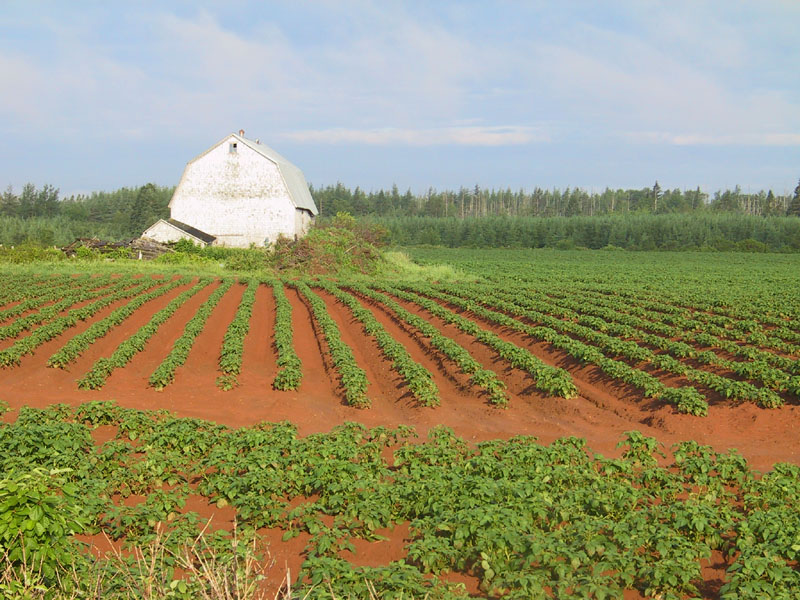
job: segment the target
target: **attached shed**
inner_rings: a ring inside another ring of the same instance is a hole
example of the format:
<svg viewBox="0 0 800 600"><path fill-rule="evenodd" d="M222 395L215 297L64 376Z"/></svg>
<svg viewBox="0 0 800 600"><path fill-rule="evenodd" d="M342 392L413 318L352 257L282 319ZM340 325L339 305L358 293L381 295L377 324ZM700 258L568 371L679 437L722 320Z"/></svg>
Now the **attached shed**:
<svg viewBox="0 0 800 600"><path fill-rule="evenodd" d="M268 246L281 235L296 239L306 234L318 211L301 170L271 148L255 140L244 137L244 130L227 136L188 163L169 205L172 219L155 224L164 230L166 224L179 222L213 238L211 244L231 247Z"/></svg>
<svg viewBox="0 0 800 600"><path fill-rule="evenodd" d="M161 219L151 226L142 234L141 238L151 239L163 243L177 242L178 240L187 239L191 241L196 245L203 247L213 243L216 238L212 235L206 233L198 229L177 220L171 218L166 220Z"/></svg>

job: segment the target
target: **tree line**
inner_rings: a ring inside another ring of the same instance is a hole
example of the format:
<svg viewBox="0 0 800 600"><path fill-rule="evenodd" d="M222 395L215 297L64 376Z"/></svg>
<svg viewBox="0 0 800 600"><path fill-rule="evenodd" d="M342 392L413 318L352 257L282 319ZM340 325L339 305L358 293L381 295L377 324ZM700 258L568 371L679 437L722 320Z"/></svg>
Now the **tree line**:
<svg viewBox="0 0 800 600"><path fill-rule="evenodd" d="M638 223L647 223L641 235L651 224L633 217L660 215L736 215L753 218L754 228L753 235L735 234L735 243L750 239L766 244L770 249L791 248L790 238L775 239L776 232L791 236L794 225L779 224L773 218L800 215L800 182L792 194L775 195L772 190L745 193L738 187L709 195L699 190L664 189L656 182L652 188L606 190L591 193L581 188L517 190L474 187L440 191L431 188L422 194L401 193L396 185L389 189L366 192L359 187L352 189L340 183L310 189L323 219L345 212L355 216L382 219L398 243L428 243L448 245L493 245L497 228L508 228L510 244L548 246L569 238L578 246L597 247L601 243L593 238L587 241L584 234L574 237L570 229L586 222L587 230L608 228L639 227ZM60 197L58 189L49 184L38 188L29 182L17 193L10 185L0 196L0 244L15 244L31 241L46 245L66 245L78 237L121 239L137 237L153 222L169 216L168 204L175 188L150 183L137 187L124 187L114 191ZM639 247L669 247L671 238L650 231L645 238L610 233L600 246ZM700 247L718 242L717 236L733 235L733 229L720 228L725 219L706 220L708 231L680 244ZM666 219L664 228L679 222L691 227L692 219L673 221ZM520 228L537 233L517 233ZM611 222L595 219L615 217ZM547 229L553 230L547 235L538 233Z"/></svg>
<svg viewBox="0 0 800 600"><path fill-rule="evenodd" d="M466 218L499 216L516 217L564 217L627 214L661 214L711 212L729 212L768 217L773 216L800 215L800 182L791 196L788 192L778 196L771 190L745 194L738 185L732 190L717 191L711 196L697 188L693 190L662 189L657 180L652 188L632 189L606 189L601 192L589 192L581 188L551 189L535 188L531 191L474 187L440 191L431 188L423 194L412 194L410 189L401 195L396 185L390 189L366 192L357 186L353 191L340 183L318 188L310 188L322 216L332 216L340 212L347 212L355 216L413 216Z"/></svg>
<svg viewBox="0 0 800 600"><path fill-rule="evenodd" d="M137 187L124 187L111 192L102 191L59 198L59 190L48 184L39 189L29 182L18 194L9 186L0 197L0 244L17 244L27 241L35 242L45 245L66 245L78 237L96 237L115 240L137 237L149 226L159 219L169 217L168 205L175 187L165 187L150 183Z"/></svg>
<svg viewBox="0 0 800 600"><path fill-rule="evenodd" d="M435 246L485 248L493 247L522 248L666 250L777 252L800 252L800 218L765 217L733 212L707 213L679 213L667 214L620 214L566 217L527 217L494 216L478 219L450 217L366 217L376 224L385 228L392 243L402 246L430 245Z"/></svg>

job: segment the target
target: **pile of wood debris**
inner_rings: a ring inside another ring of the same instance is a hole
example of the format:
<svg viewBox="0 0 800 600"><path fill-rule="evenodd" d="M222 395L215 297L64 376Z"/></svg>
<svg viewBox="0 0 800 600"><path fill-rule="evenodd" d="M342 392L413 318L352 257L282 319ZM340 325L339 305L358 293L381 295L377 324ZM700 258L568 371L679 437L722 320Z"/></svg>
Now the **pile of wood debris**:
<svg viewBox="0 0 800 600"><path fill-rule="evenodd" d="M129 257L135 259L153 259L162 254L174 252L169 246L153 240L145 238L136 238L124 241L108 241L95 238L79 238L67 246L63 247L62 250L68 257L75 257L77 250L81 247L96 251L102 254L116 252L123 248L127 249Z"/></svg>

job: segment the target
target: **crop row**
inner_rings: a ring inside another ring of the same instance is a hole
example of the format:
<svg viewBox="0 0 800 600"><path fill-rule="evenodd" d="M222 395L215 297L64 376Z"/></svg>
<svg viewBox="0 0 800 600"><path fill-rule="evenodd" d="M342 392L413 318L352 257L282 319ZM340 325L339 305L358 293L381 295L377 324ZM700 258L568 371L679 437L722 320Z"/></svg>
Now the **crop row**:
<svg viewBox="0 0 800 600"><path fill-rule="evenodd" d="M758 358L753 361L735 361L722 358L710 350L700 351L681 341L676 341L665 336L651 334L630 324L646 325L647 321L629 315L623 320L627 323L618 323L617 313L612 310L595 309L589 303L583 304L577 301L567 302L563 301L556 305L532 299L529 295L498 294L518 304L552 314L557 314L558 319L575 322L580 326L585 326L600 332L609 332L618 337L637 338L678 358L696 358L699 362L727 369L744 378L761 382L766 387L775 391L785 391L797 395L800 390L800 377L791 375L779 369L771 367L763 355L768 355L792 368L796 368L796 361L779 357L770 353L756 351L747 353ZM738 392L737 399L764 401L768 404L776 404L775 396L761 398L749 388L745 388ZM637 357L630 357L653 362L654 355L648 351ZM672 332L675 338L681 335L676 327ZM736 344L729 342L731 346L740 347ZM580 310L589 314L580 314ZM724 343L723 339L715 342ZM682 366L680 374L684 374Z"/></svg>
<svg viewBox="0 0 800 600"><path fill-rule="evenodd" d="M632 297L628 300L628 304L633 310L644 309L659 322L674 326L685 331L707 333L722 338L773 349L788 354L795 354L800 352L800 347L796 342L800 341L800 336L784 332L781 338L781 329L763 330L754 319L734 321L726 317L715 317L696 312L692 313L678 309L672 305L655 300L647 300ZM593 295L586 295L590 300Z"/></svg>
<svg viewBox="0 0 800 600"><path fill-rule="evenodd" d="M644 361L656 367L704 385L728 398L753 402L765 408L774 408L784 403L779 395L770 389L756 387L746 382L731 379L692 367L667 355L659 355L633 341L628 341L607 335L595 329L567 320L562 321L531 308L523 308L520 304L536 305L536 302L518 296L509 301L498 299L498 294L489 294L490 298L482 297L480 302L545 325L551 330L564 332L585 340L607 352L634 361ZM694 398L694 393L681 392L680 398ZM690 390L695 388L684 388Z"/></svg>
<svg viewBox="0 0 800 600"><path fill-rule="evenodd" d="M365 371L358 366L348 345L342 341L339 329L335 322L329 315L324 301L309 288L307 284L301 282L293 283L297 289L308 302L315 321L319 324L328 347L328 351L339 376L347 402L353 406L365 408L371 405L367 393L368 382Z"/></svg>
<svg viewBox="0 0 800 600"><path fill-rule="evenodd" d="M392 368L401 374L415 398L424 406L438 406L440 402L439 392L430 372L424 367L412 359L405 347L391 336L374 316L371 311L363 307L352 295L347 293L330 283L316 283L349 308L354 317L362 324L364 331L376 340L385 357L392 362Z"/></svg>
<svg viewBox="0 0 800 600"><path fill-rule="evenodd" d="M693 387L674 388L666 386L655 377L623 362L608 357L595 347L559 333L551 327L536 327L525 324L505 314L482 307L478 301L436 291L428 287L424 292L428 295L459 307L489 321L523 333L539 340L544 341L580 360L597 366L610 377L624 382L641 390L646 397L656 397L676 405L679 411L697 415L707 415L708 405L702 395ZM509 303L497 306L519 314L520 308ZM496 307L501 301L496 301L491 304Z"/></svg>
<svg viewBox="0 0 800 600"><path fill-rule="evenodd" d="M59 285L65 282L73 281L77 283L86 282L91 276L87 274L82 274L75 278L68 275L54 275L36 276L32 274L22 274L20 275L5 275L3 278L3 288L0 292L0 306L19 301L25 301L26 299L36 297L47 292L51 285Z"/></svg>
<svg viewBox="0 0 800 600"><path fill-rule="evenodd" d="M38 311L22 317L7 325L0 327L0 340L15 337L37 325L54 318L61 312L70 308L74 304L93 299L106 294L115 292L118 288L134 285L129 278L125 278L107 288L111 277L105 276L92 280L89 285L76 288L65 294L59 302L47 306Z"/></svg>
<svg viewBox="0 0 800 600"><path fill-rule="evenodd" d="M88 319L104 308L120 300L137 295L143 291L158 284L156 280L146 280L133 287L123 288L115 293L105 296L83 307L70 310L66 315L60 316L34 330L28 335L18 340L14 344L0 352L0 365L7 366L19 364L21 357L27 354L32 354L34 350L42 344L56 337L73 326L79 321ZM122 287L121 284L115 287Z"/></svg>
<svg viewBox="0 0 800 600"><path fill-rule="evenodd" d="M276 306L276 318L274 328L274 342L278 357L277 362L278 370L272 384L273 389L285 391L298 389L302 378L302 367L301 362L294 349L292 317L292 306L285 294L283 284L275 278L271 283Z"/></svg>
<svg viewBox="0 0 800 600"><path fill-rule="evenodd" d="M19 316L28 311L32 310L50 302L63 298L66 290L79 288L85 286L89 281L88 276L84 275L79 279L67 279L65 278L55 279L51 282L38 294L25 293L21 302L13 306L0 311L0 322L8 320Z"/></svg>
<svg viewBox="0 0 800 600"><path fill-rule="evenodd" d="M740 345L731 340L715 336L705 331L697 332L656 321L652 313L644 309L635 309L619 298L579 297L559 295L556 300L547 295L533 293L536 298L552 304L554 310L571 309L580 323L594 327L602 327L601 323L592 317L598 317L609 323L608 330L638 337L646 343L668 352L678 358L698 358L702 362L728 368L736 372L741 368L747 371L747 367L738 367L743 362L727 361L710 351L701 351L690 344L702 347L716 347L736 356L778 367L785 374L764 372L766 377L783 379L791 374L800 374L800 361L782 356L750 345ZM527 289L524 294L527 300L532 293ZM633 328L623 330L621 326Z"/></svg>
<svg viewBox="0 0 800 600"><path fill-rule="evenodd" d="M152 374L149 379L149 385L160 391L173 381L176 369L184 364L196 338L203 329L213 310L227 291L231 288L235 280L223 280L217 288L212 292L208 298L198 309L185 326L183 334L176 340L170 352Z"/></svg>
<svg viewBox="0 0 800 600"><path fill-rule="evenodd" d="M138 295L125 305L116 309L109 315L103 319L94 323L83 332L75 336L71 339L48 359L47 366L64 369L96 341L108 334L110 330L122 323L146 303L169 292L174 288L188 284L191 278L185 277L167 283L161 287L145 294Z"/></svg>
<svg viewBox="0 0 800 600"><path fill-rule="evenodd" d="M474 385L484 388L488 393L490 402L494 404L504 406L508 404L508 398L505 383L497 378L496 374L492 371L484 368L482 364L471 356L469 352L451 338L444 335L434 326L421 317L405 309L398 303L386 295L371 289L364 285L348 282L346 286L361 295L377 303L378 307L384 307L390 310L396 319L412 327L428 340L432 346L457 365L461 372L470 376L470 382Z"/></svg>
<svg viewBox="0 0 800 600"><path fill-rule="evenodd" d="M716 305L706 299L687 300L682 290L683 297L675 296L670 300L664 300L664 293L660 299L652 298L646 300L648 306L660 312L677 317L696 320L736 332L759 335L769 335L793 343L800 343L800 320L766 314L762 311L755 311L750 307L724 307ZM623 291L619 294L630 301L639 302L646 299L639 298L634 292Z"/></svg>
<svg viewBox="0 0 800 600"><path fill-rule="evenodd" d="M11 530L26 528L25 549L47 565L36 582L51 586L52 597L61 597L65 580L96 597L115 597L133 581L161 597L190 598L215 597L194 578L182 576L170 561L186 543L195 544L206 520L187 508L189 495L207 505L228 506L239 525L237 539L221 531L204 538L222 564L234 563L265 528L283 532L286 539L303 535L304 562L292 585L300 598L429 598L459 600L469 597L463 585L452 583L451 572L469 576L479 585L479 596L512 600L645 597L675 600L705 596L717 585L721 600L793 599L800 597L800 521L797 517L800 466L781 462L762 475L734 450L722 454L691 440L673 445L668 459L660 443L635 431L626 432L619 444L620 458L607 458L590 450L582 438L560 438L545 446L529 435L472 444L438 425L421 441L410 427L368 429L352 422L305 438L288 421L233 429L203 420L178 418L163 411L140 412L101 401L74 407L55 405L42 410L23 406L14 422L0 422L0 499L4 500L4 520ZM135 578L134 569L118 575L108 560L82 549L75 538L103 532L116 544L143 548L160 533L167 576ZM409 525L397 558L368 568L350 563L344 551L380 539L381 531L399 524ZM13 536L5 541L7 567L20 566L23 540ZM99 425L118 431L114 441L96 446L90 428ZM115 579L94 581L91 575L104 569ZM707 570L713 556L727 571ZM133 493L146 498L142 503L126 501Z"/></svg>
<svg viewBox="0 0 800 600"><path fill-rule="evenodd" d="M109 375L116 369L125 366L135 355L143 350L147 342L158 330L163 323L170 317L191 297L210 284L211 279L201 279L198 283L175 298L165 307L153 315L148 323L144 325L134 334L119 344L111 356L100 358L78 382L78 387L82 389L100 389L105 383Z"/></svg>
<svg viewBox="0 0 800 600"><path fill-rule="evenodd" d="M457 327L464 332L493 349L513 366L527 372L533 377L537 388L548 394L570 399L578 394L578 390L569 374L566 370L548 365L527 350L504 340L496 334L480 327L474 322L456 313L429 299L412 292L388 285L375 283L373 287L418 304L432 314ZM406 285L406 289L419 289L415 286Z"/></svg>
<svg viewBox="0 0 800 600"><path fill-rule="evenodd" d="M248 282L247 287L242 297L235 316L225 333L218 363L222 375L217 378L217 386L224 390L229 390L237 385L237 375L241 374L241 369L244 346L244 340L250 328L250 321L256 294L259 284L259 280L253 279Z"/></svg>

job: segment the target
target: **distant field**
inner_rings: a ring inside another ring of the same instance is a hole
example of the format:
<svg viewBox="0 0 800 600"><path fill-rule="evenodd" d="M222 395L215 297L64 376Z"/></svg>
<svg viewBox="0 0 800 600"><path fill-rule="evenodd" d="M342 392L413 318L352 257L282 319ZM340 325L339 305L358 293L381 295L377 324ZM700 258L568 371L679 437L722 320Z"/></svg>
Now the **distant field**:
<svg viewBox="0 0 800 600"><path fill-rule="evenodd" d="M421 264L447 264L446 281L375 279L280 281L275 279L115 274L64 274L33 267L0 273L0 398L29 419L31 407L115 400L105 438L125 439L131 410L167 409L178 415L249 429L261 422L290 421L298 436L313 435L354 420L368 427L414 426L420 435L431 433L430 456L409 459L404 433L386 445L398 454L380 467L410 474L408 494L435 497L443 492L415 479L453 449L454 468L471 470L469 444L532 435L554 450L533 449L529 460L573 464L589 498L596 473L610 469L636 489L647 487L647 468L655 468L654 447L627 433L635 429L669 447L689 439L710 448L692 446L659 460L671 491L625 500L615 508L563 507L571 516L553 520L553 515L521 522L522 538L506 541L487 532L459 530L457 515L391 504L389 475L378 476L388 495L375 497L375 527L364 529L366 506L348 508L348 496L337 505L322 483L291 492L273 490L276 511L267 521L253 513L253 492L227 492L218 479L186 492L200 503L230 504L246 522L301 534L308 547L271 538L276 552L288 552L295 573L304 558L308 577L345 576L340 558L375 567L405 557L416 574L392 575L427 590L423 574L444 571L470 591L524 598L536 585L560 597L581 597L591 579L613 598L624 590L645 595L717 597L724 581L739 587L766 578L740 562L769 546L772 564L784 565L785 586L798 586L796 539L763 537L765 546L743 546L737 527L770 511L794 511L759 487L766 500L741 504L743 495L761 485L748 469L771 470L779 460L793 473L800 462L800 256L770 254L636 253L604 251L412 249L408 253ZM618 529L630 510L645 520L658 519L684 559L622 541ZM584 439L592 450L619 457L618 442L628 436L627 463L576 460L570 436ZM557 559L546 567L542 552L576 552L575 579L565 580ZM362 434L346 428L353 448L340 450L363 468L379 468L361 454ZM321 521L294 521L281 512L295 507L301 495ZM218 432L197 447L197 460L237 434ZM686 452L719 476L717 484L689 469L680 452ZM620 562L609 565L586 545L596 538ZM354 540L361 560L320 534ZM687 511L702 512L706 529L680 524ZM389 527L391 541L369 547L373 529ZM498 490L481 500L477 489L464 492L503 511ZM43 418L48 423L76 420L67 408ZM532 549L525 535L542 536L554 547ZM673 581L650 568L661 560L670 573L685 573ZM280 430L267 429L258 444L275 444ZM512 441L495 451L503 455L523 450ZM654 505L667 500L674 509L653 516ZM146 497L161 486L156 481L135 492ZM735 447L744 458L716 457ZM583 523L583 534L556 521ZM385 563L362 562L373 550ZM441 433L440 424L452 428L459 441ZM526 560L540 565L526 580ZM723 475L719 460L740 470ZM6 426L0 443L10 443L11 426ZM511 502L506 509L517 515L521 508ZM453 528L435 532L435 521ZM525 467L513 459L510 473ZM639 550L651 558L635 562ZM527 486L545 485L535 477Z"/></svg>

